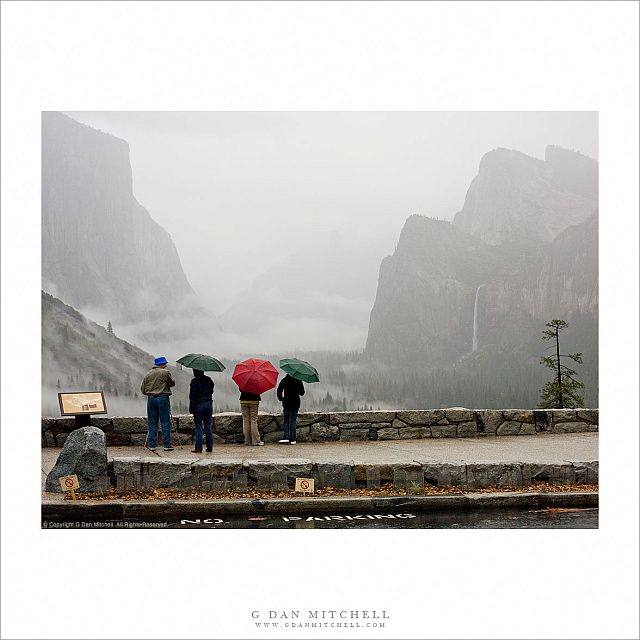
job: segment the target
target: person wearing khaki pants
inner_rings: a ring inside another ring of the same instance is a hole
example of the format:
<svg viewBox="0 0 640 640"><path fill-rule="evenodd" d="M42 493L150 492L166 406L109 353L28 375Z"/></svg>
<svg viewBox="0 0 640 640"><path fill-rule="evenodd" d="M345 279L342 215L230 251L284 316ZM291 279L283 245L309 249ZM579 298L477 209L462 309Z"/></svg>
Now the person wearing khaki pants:
<svg viewBox="0 0 640 640"><path fill-rule="evenodd" d="M240 397L240 404L242 413L244 442L245 445L261 446L265 444L261 440L258 428L258 408L260 399L260 395L242 391Z"/></svg>

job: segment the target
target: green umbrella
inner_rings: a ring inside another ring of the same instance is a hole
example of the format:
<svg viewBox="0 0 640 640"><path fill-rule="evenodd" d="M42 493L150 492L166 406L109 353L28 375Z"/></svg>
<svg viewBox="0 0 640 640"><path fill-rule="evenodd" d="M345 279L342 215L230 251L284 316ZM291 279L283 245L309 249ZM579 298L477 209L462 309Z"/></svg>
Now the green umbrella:
<svg viewBox="0 0 640 640"><path fill-rule="evenodd" d="M217 359L207 355L190 353L180 358L176 362L186 367L203 371L214 371L218 372L223 371L226 367Z"/></svg>
<svg viewBox="0 0 640 640"><path fill-rule="evenodd" d="M279 361L279 366L287 373L293 377L306 382L318 382L319 378L317 370L307 362L296 358L288 358Z"/></svg>

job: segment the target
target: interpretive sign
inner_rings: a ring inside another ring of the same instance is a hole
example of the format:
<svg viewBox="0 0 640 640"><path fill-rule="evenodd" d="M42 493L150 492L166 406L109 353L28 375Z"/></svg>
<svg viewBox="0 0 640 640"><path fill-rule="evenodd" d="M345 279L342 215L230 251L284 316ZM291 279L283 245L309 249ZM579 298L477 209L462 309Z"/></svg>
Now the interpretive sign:
<svg viewBox="0 0 640 640"><path fill-rule="evenodd" d="M103 414L107 413L106 405L103 392L100 391L96 392L86 392L58 393L61 416L67 416L80 415Z"/></svg>
<svg viewBox="0 0 640 640"><path fill-rule="evenodd" d="M297 492L310 493L314 493L314 478L296 478L295 485L295 491Z"/></svg>

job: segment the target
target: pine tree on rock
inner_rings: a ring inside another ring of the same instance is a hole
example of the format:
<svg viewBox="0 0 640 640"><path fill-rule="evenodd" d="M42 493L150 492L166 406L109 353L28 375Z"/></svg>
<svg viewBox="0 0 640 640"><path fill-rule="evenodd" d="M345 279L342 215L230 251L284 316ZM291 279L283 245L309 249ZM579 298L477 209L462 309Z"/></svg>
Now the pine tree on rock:
<svg viewBox="0 0 640 640"><path fill-rule="evenodd" d="M576 371L562 363L561 358L568 358L578 364L582 364L582 354L578 352L573 354L560 354L559 333L569 326L565 320L555 319L545 325L547 329L543 331L542 340L553 340L556 352L554 356L541 356L540 363L551 369L555 372L554 379L546 383L541 390L539 408L574 408L584 406L584 398L578 394L579 390L584 388L584 384L576 379Z"/></svg>

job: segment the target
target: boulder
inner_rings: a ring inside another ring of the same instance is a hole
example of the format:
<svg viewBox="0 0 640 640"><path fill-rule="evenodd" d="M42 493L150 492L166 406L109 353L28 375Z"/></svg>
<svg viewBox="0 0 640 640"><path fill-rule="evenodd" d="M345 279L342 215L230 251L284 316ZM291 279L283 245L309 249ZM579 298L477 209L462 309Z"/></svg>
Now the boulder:
<svg viewBox="0 0 640 640"><path fill-rule="evenodd" d="M531 410L505 410L501 413L503 413L504 419L508 421L513 421L529 423L533 424L535 422L534 417L534 412Z"/></svg>
<svg viewBox="0 0 640 640"><path fill-rule="evenodd" d="M56 447L63 447L69 435L68 433L56 433L55 435L54 433L55 443Z"/></svg>
<svg viewBox="0 0 640 640"><path fill-rule="evenodd" d="M112 418L101 416L91 416L91 426L93 426L100 429L106 433L113 431L113 427Z"/></svg>
<svg viewBox="0 0 640 640"><path fill-rule="evenodd" d="M370 423L387 422L391 423L395 419L396 415L395 411L357 411L355 412L339 412L329 414L330 424L337 424L342 425L345 423Z"/></svg>
<svg viewBox="0 0 640 640"><path fill-rule="evenodd" d="M107 476L107 463L106 440L104 432L96 427L83 427L72 432L66 438L64 446L52 470L47 476L45 490L50 492L63 493L58 478L68 475L77 475L79 483L79 491L92 491L97 480Z"/></svg>
<svg viewBox="0 0 640 640"><path fill-rule="evenodd" d="M346 430L361 429L365 429L368 431L371 425L370 423L366 422L361 422L357 423L341 423L339 426L340 431L342 432Z"/></svg>
<svg viewBox="0 0 640 640"><path fill-rule="evenodd" d="M297 426L308 426L315 423L324 422L324 423L328 422L328 415L325 413L319 413L306 412L302 413L299 413L297 419Z"/></svg>
<svg viewBox="0 0 640 640"><path fill-rule="evenodd" d="M312 469L313 465L311 460L305 459L292 459L274 461L268 460L245 460L244 465L250 479L255 480L259 477L266 478L270 477L272 473L282 472L286 473L288 479L299 477L311 477Z"/></svg>
<svg viewBox="0 0 640 640"><path fill-rule="evenodd" d="M425 462L421 464L425 484L433 484L441 486L458 486L467 484L466 475L466 465L462 464L457 464Z"/></svg>
<svg viewBox="0 0 640 640"><path fill-rule="evenodd" d="M261 430L265 435L271 433L282 431L282 427L278 425L277 421L273 420L261 428Z"/></svg>
<svg viewBox="0 0 640 640"><path fill-rule="evenodd" d="M536 427L535 424L527 423L521 423L521 426L518 432L518 435L535 435L536 431Z"/></svg>
<svg viewBox="0 0 640 640"><path fill-rule="evenodd" d="M594 424L598 424L598 409L592 410L583 409L581 410L577 410L577 415L578 419L586 422Z"/></svg>
<svg viewBox="0 0 640 640"><path fill-rule="evenodd" d="M444 417L444 410L415 410L411 411L397 411L397 417L408 425L415 426L424 425L429 426L435 424Z"/></svg>
<svg viewBox="0 0 640 640"><path fill-rule="evenodd" d="M476 411L476 423L478 432L488 435L489 434L495 434L498 427L503 421L502 411L494 410L482 410L480 411Z"/></svg>
<svg viewBox="0 0 640 640"><path fill-rule="evenodd" d="M242 434L242 417L240 413L226 412L228 413L223 413L215 414L213 422L214 424L213 429L219 434L223 436L231 435Z"/></svg>
<svg viewBox="0 0 640 640"><path fill-rule="evenodd" d="M181 431L189 431L194 432L195 428L194 421L194 416L190 414L185 414L177 416L178 422L178 429Z"/></svg>
<svg viewBox="0 0 640 640"><path fill-rule="evenodd" d="M301 442L307 442L311 441L310 426L296 427L296 441Z"/></svg>
<svg viewBox="0 0 640 640"><path fill-rule="evenodd" d="M587 432L591 431L592 425L584 422L573 422L566 422L554 423L552 429L554 433L570 433Z"/></svg>
<svg viewBox="0 0 640 640"><path fill-rule="evenodd" d="M387 440L398 439L400 438L398 429L394 429L389 426L387 427L381 428L377 430L377 435L379 440Z"/></svg>
<svg viewBox="0 0 640 640"><path fill-rule="evenodd" d="M505 421L497 428L496 433L498 435L517 435L521 427L521 423L513 421Z"/></svg>
<svg viewBox="0 0 640 640"><path fill-rule="evenodd" d="M266 443L276 443L284 437L284 432L281 430L277 431L265 432L262 437L262 440Z"/></svg>
<svg viewBox="0 0 640 640"><path fill-rule="evenodd" d="M398 431L400 439L416 439L431 438L431 429L427 426L428 427L406 426L408 427L400 428Z"/></svg>
<svg viewBox="0 0 640 640"><path fill-rule="evenodd" d="M339 437L339 427L335 425L330 425L325 422L317 422L312 424L310 428L311 440L316 441L326 441L337 440Z"/></svg>
<svg viewBox="0 0 640 640"><path fill-rule="evenodd" d="M196 482L206 481L212 478L230 478L235 473L243 470L243 464L241 459L220 461L210 460L204 458L194 462L191 466L191 472Z"/></svg>
<svg viewBox="0 0 640 640"><path fill-rule="evenodd" d="M326 487L351 488L354 483L354 474L352 470L352 465L348 464L332 463L319 463L314 466L314 475L317 475L319 482L318 488Z"/></svg>
<svg viewBox="0 0 640 640"><path fill-rule="evenodd" d="M146 441L147 437L147 433L135 433L130 435L131 446L138 446L143 447Z"/></svg>
<svg viewBox="0 0 640 640"><path fill-rule="evenodd" d="M132 434L116 433L110 433L106 435L107 447L132 446Z"/></svg>
<svg viewBox="0 0 640 640"><path fill-rule="evenodd" d="M143 485L155 487L176 487L191 477L191 465L197 461L197 458L189 459L177 459L153 457L149 457L144 459L141 465L142 472L141 479ZM118 476L116 469L116 458L114 458L114 472L117 482Z"/></svg>
<svg viewBox="0 0 640 640"><path fill-rule="evenodd" d="M128 434L135 433L147 433L148 429L148 421L146 417L115 417L111 419L112 421L113 433L124 433Z"/></svg>
<svg viewBox="0 0 640 640"><path fill-rule="evenodd" d="M431 432L431 436L435 438L446 437L457 437L457 428L455 424L437 424L430 427Z"/></svg>
<svg viewBox="0 0 640 640"><path fill-rule="evenodd" d="M553 423L575 421L577 416L575 410L567 409L552 409L551 414Z"/></svg>
<svg viewBox="0 0 640 640"><path fill-rule="evenodd" d="M474 411L464 408L453 408L444 410L445 416L449 422L456 422L454 423L473 421L474 419Z"/></svg>
<svg viewBox="0 0 640 640"><path fill-rule="evenodd" d="M61 418L47 418L47 428L52 430L55 432L62 432L69 433L75 429L75 419L72 417L65 417Z"/></svg>
<svg viewBox="0 0 640 640"><path fill-rule="evenodd" d="M475 420L459 423L457 425L457 431L456 433L457 437L472 437L478 435L478 430L477 425Z"/></svg>
<svg viewBox="0 0 640 640"><path fill-rule="evenodd" d="M344 426L340 429L339 440L344 441L360 441L369 440L369 428L345 429Z"/></svg>
<svg viewBox="0 0 640 640"><path fill-rule="evenodd" d="M493 486L523 486L523 474L521 465L517 464L507 464L499 463L497 464L467 464L466 468L467 482L468 486L478 487Z"/></svg>
<svg viewBox="0 0 640 640"><path fill-rule="evenodd" d="M271 414L259 413L258 416L258 429L262 431L266 427L270 425L274 425L277 430L278 426L278 423L275 416ZM240 424L242 425L242 420Z"/></svg>

